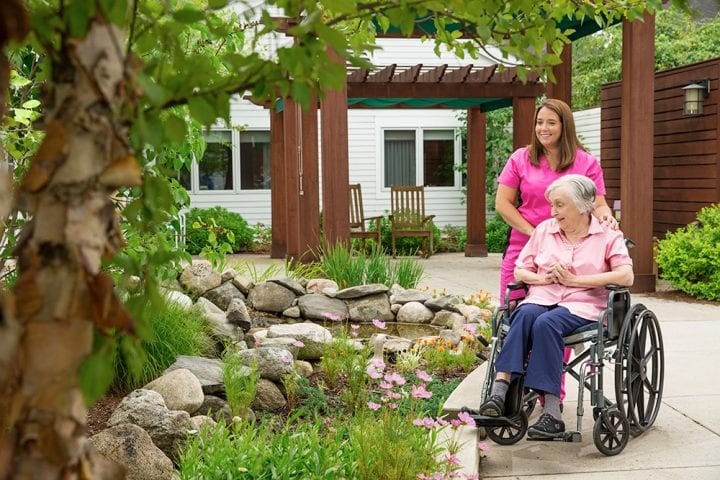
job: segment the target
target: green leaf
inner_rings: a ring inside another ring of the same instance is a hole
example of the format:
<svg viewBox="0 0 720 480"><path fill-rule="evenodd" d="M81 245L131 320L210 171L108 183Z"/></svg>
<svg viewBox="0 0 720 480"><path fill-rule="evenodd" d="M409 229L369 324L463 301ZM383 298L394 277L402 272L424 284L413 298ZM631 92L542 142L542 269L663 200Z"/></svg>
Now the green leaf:
<svg viewBox="0 0 720 480"><path fill-rule="evenodd" d="M195 96L188 99L188 104L191 116L204 125L210 125L214 123L219 116L212 104L202 97Z"/></svg>
<svg viewBox="0 0 720 480"><path fill-rule="evenodd" d="M187 6L179 10L174 11L172 15L177 21L188 24L192 23L199 22L205 19L205 13L192 7Z"/></svg>
<svg viewBox="0 0 720 480"><path fill-rule="evenodd" d="M22 107L28 109L33 109L39 107L41 104L41 102L35 99L32 99L27 101L22 104Z"/></svg>
<svg viewBox="0 0 720 480"><path fill-rule="evenodd" d="M215 245L217 242L217 238L215 233L211 231L208 234L208 243L212 245Z"/></svg>
<svg viewBox="0 0 720 480"><path fill-rule="evenodd" d="M228 5L228 0L208 0L208 6L213 9L218 9L223 8Z"/></svg>
<svg viewBox="0 0 720 480"><path fill-rule="evenodd" d="M170 114L164 123L165 135L170 141L177 143L183 143L185 140L188 133L186 121L178 116L173 114Z"/></svg>
<svg viewBox="0 0 720 480"><path fill-rule="evenodd" d="M85 0L75 0L66 6L67 10L66 18L68 23L69 30L71 37L83 37L86 33L89 27L89 21L95 14L96 5L95 2L88 2Z"/></svg>
<svg viewBox="0 0 720 480"><path fill-rule="evenodd" d="M10 86L15 88L19 88L27 85L31 83L31 80L28 79L19 74L14 70L11 71Z"/></svg>
<svg viewBox="0 0 720 480"><path fill-rule="evenodd" d="M160 106L165 103L167 96L165 89L148 76L140 72L136 77L138 82L150 103L156 106Z"/></svg>
<svg viewBox="0 0 720 480"><path fill-rule="evenodd" d="M85 360L81 366L79 372L79 379L80 387L87 405L91 405L105 393L113 381L114 375L114 360L115 346L113 342L108 340L104 340L105 343L98 348L89 356Z"/></svg>

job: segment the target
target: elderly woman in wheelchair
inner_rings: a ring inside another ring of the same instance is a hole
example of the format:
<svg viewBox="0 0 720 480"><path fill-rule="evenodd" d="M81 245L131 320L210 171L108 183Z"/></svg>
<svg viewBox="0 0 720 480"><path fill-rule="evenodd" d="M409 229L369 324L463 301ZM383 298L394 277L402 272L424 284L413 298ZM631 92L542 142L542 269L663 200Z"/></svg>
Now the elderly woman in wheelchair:
<svg viewBox="0 0 720 480"><path fill-rule="evenodd" d="M538 421L527 429L528 439L553 439L565 432L560 406L560 381L564 367L563 360L564 338L583 327L597 325L609 303L606 285L631 286L634 278L632 264L622 233L608 228L600 223L591 213L594 209L595 185L588 177L572 174L561 177L550 185L546 191L546 197L551 204L552 218L539 224L516 262L515 278L526 286L527 296L516 306L509 319L510 326L492 368L496 373L489 395L476 413L482 418L508 416L506 398L513 378L520 377L524 379L524 387L544 396L543 412Z"/></svg>

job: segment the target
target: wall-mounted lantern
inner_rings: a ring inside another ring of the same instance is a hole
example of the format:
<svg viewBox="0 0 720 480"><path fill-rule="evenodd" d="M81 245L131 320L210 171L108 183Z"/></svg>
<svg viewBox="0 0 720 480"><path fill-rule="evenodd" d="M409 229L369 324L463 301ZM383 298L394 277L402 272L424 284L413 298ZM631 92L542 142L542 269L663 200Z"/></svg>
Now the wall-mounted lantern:
<svg viewBox="0 0 720 480"><path fill-rule="evenodd" d="M690 84L682 88L685 92L684 104L683 105L683 115L699 115L703 113L703 107L704 99L709 95L710 89L710 81L707 79L704 80L694 81Z"/></svg>

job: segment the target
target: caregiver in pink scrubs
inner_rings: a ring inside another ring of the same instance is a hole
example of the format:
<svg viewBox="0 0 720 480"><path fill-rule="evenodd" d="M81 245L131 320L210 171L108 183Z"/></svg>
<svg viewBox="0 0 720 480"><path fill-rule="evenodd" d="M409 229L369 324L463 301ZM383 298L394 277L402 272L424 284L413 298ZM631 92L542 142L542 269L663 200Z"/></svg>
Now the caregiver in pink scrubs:
<svg viewBox="0 0 720 480"><path fill-rule="evenodd" d="M577 135L572 111L566 103L557 99L546 99L536 109L534 120L534 135L530 145L516 150L510 157L498 178L498 186L495 205L496 210L511 228L508 244L502 260L500 276L500 297L504 297L507 283L514 281L515 261L537 225L544 220L551 218L550 206L545 197L546 188L558 178L567 174L581 174L593 180L597 191L593 215L616 230L618 226L605 199L606 190L601 167L597 159L584 149ZM571 349L565 349L565 362L569 359ZM560 398L564 398L564 375ZM512 294L522 294L516 291Z"/></svg>

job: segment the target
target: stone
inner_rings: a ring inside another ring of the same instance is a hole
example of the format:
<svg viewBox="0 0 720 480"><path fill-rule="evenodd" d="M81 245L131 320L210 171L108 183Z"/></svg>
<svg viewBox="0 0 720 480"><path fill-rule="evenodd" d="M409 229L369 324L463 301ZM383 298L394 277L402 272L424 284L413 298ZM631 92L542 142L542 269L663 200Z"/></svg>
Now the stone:
<svg viewBox="0 0 720 480"><path fill-rule="evenodd" d="M415 341L408 339L404 338L395 336L387 336L387 337L383 345L383 348L385 352L397 354L411 349Z"/></svg>
<svg viewBox="0 0 720 480"><path fill-rule="evenodd" d="M297 357L300 347L298 346L298 342L295 338L287 337L276 337L270 338L269 336L259 341L261 347L272 347L281 348L286 350L292 354L294 358Z"/></svg>
<svg viewBox="0 0 720 480"><path fill-rule="evenodd" d="M451 328L458 323L465 324L465 319L462 315L458 313L445 310L440 311L436 312L431 324L437 326Z"/></svg>
<svg viewBox="0 0 720 480"><path fill-rule="evenodd" d="M142 387L147 390L153 390L161 394L164 400L166 407L170 410L182 410L191 414L195 413L203 402L204 398L204 394L199 380L190 370L183 368L178 368L166 373Z"/></svg>
<svg viewBox="0 0 720 480"><path fill-rule="evenodd" d="M242 363L250 368L256 362L260 377L274 381L281 381L282 377L292 371L293 363L293 357L291 353L284 349L273 347L260 347L238 352L233 354L239 356Z"/></svg>
<svg viewBox="0 0 720 480"><path fill-rule="evenodd" d="M346 300L347 299L355 299L370 296L374 296L378 294L385 294L389 289L385 284L367 284L347 288L337 291L335 298Z"/></svg>
<svg viewBox="0 0 720 480"><path fill-rule="evenodd" d="M306 294L306 289L298 282L288 277L284 277L280 278L273 278L267 281L275 283L284 287L293 292L295 295L300 296Z"/></svg>
<svg viewBox="0 0 720 480"><path fill-rule="evenodd" d="M332 336L329 330L321 326L311 322L302 323L275 325L269 327L267 334L268 338L286 337L290 337L303 344L297 353L297 358L304 360L320 360L325 344L332 340Z"/></svg>
<svg viewBox="0 0 720 480"><path fill-rule="evenodd" d="M235 342L244 338L244 334L243 329L239 326L228 322L225 313L209 313L204 315L213 336L222 343Z"/></svg>
<svg viewBox="0 0 720 480"><path fill-rule="evenodd" d="M440 330L439 335L442 339L449 342L453 345L458 345L462 338L462 334L454 330L448 329Z"/></svg>
<svg viewBox="0 0 720 480"><path fill-rule="evenodd" d="M385 293L379 293L377 294L356 298L346 300L348 307L349 316L351 321L358 322L370 322L375 319L383 321L394 321L395 317L390 309L390 305L388 297Z"/></svg>
<svg viewBox="0 0 720 480"><path fill-rule="evenodd" d="M309 280L306 286L307 293L323 294L324 290L329 289L335 292L339 291L339 285L333 280L321 278L317 279L313 279Z"/></svg>
<svg viewBox="0 0 720 480"><path fill-rule="evenodd" d="M125 467L127 472L125 477L129 480L168 480L172 478L173 470L173 463L153 442L149 434L139 426L127 423L108 428L89 438L88 441L92 447L105 457Z"/></svg>
<svg viewBox="0 0 720 480"><path fill-rule="evenodd" d="M209 416L203 415L197 415L192 417L191 417L190 421L194 430L198 432L207 429L214 427L217 423L214 419Z"/></svg>
<svg viewBox="0 0 720 480"><path fill-rule="evenodd" d="M186 309L191 309L193 305L193 302L191 298L183 293L175 290L164 290L162 293L170 304L171 303L176 304Z"/></svg>
<svg viewBox="0 0 720 480"><path fill-rule="evenodd" d="M222 373L222 364L221 360L214 358L208 358L196 356L191 356L179 355L174 363L162 373L165 374L178 369L187 369L197 378L200 383L203 392L206 396L219 393L223 393L225 389L224 387Z"/></svg>
<svg viewBox="0 0 720 480"><path fill-rule="evenodd" d="M255 285L253 281L250 277L243 275L236 275L232 281L233 285L241 291L244 295L248 295L250 291L254 288Z"/></svg>
<svg viewBox="0 0 720 480"><path fill-rule="evenodd" d="M137 389L132 392L123 399L113 413L107 423L108 427L129 423L139 426L149 434L156 446L172 460L177 460L179 453L185 445L188 431L192 429L192 425L190 421L190 415L185 411L172 411L167 408L161 395L153 390Z"/></svg>
<svg viewBox="0 0 720 480"><path fill-rule="evenodd" d="M400 307L396 315L397 322L411 323L426 324L431 322L435 314L430 309L420 302L412 301L411 302L405 303Z"/></svg>
<svg viewBox="0 0 720 480"><path fill-rule="evenodd" d="M397 314L400 309L401 309L402 305L403 304L395 303L391 303L391 304L390 308L392 313L397 317Z"/></svg>
<svg viewBox="0 0 720 480"><path fill-rule="evenodd" d="M213 395L205 395L204 401L198 410L199 414L210 416L212 418L216 421L223 421L228 425L232 420L232 414L230 410L228 402L224 399Z"/></svg>
<svg viewBox="0 0 720 480"><path fill-rule="evenodd" d="M312 364L310 362L303 360L295 360L294 364L295 366L295 372L299 375L306 378L310 377L314 371Z"/></svg>
<svg viewBox="0 0 720 480"><path fill-rule="evenodd" d="M244 294L236 287L230 281L219 286L204 293L203 297L207 299L220 308L223 312L227 311L231 301L235 299L245 300Z"/></svg>
<svg viewBox="0 0 720 480"><path fill-rule="evenodd" d="M203 260L193 260L192 264L186 266L180 276L179 280L184 290L194 297L198 297L202 295L206 292L221 285L222 281L222 275L218 272L214 271L209 261Z"/></svg>
<svg viewBox="0 0 720 480"><path fill-rule="evenodd" d="M255 286L251 291L248 299L254 309L259 311L279 313L285 310L291 306L296 297L292 291L279 284L272 282L264 282Z"/></svg>
<svg viewBox="0 0 720 480"><path fill-rule="evenodd" d="M393 292L390 296L390 300L391 304L405 304L411 302L418 302L423 303L431 299L431 297L428 293L415 289L409 289L405 290L404 289Z"/></svg>
<svg viewBox="0 0 720 480"><path fill-rule="evenodd" d="M287 402L281 391L277 385L271 381L261 378L258 383L256 395L251 407L255 410L264 411L276 411L286 407Z"/></svg>
<svg viewBox="0 0 720 480"><path fill-rule="evenodd" d="M293 306L289 308L282 312L282 316L295 319L301 318L301 312L299 307L297 306Z"/></svg>
<svg viewBox="0 0 720 480"><path fill-rule="evenodd" d="M227 282L231 282L237 275L237 272L232 268L228 267L221 272L221 279L223 283Z"/></svg>
<svg viewBox="0 0 720 480"><path fill-rule="evenodd" d="M252 320L250 316L244 300L239 298L233 298L227 307L226 316L227 321L240 327L244 332L249 330L252 326Z"/></svg>
<svg viewBox="0 0 720 480"><path fill-rule="evenodd" d="M319 294L308 294L299 297L298 304L303 318L307 319L325 321L323 322L332 321L331 317L340 320L348 318L348 309L346 304L341 300L329 297Z"/></svg>
<svg viewBox="0 0 720 480"><path fill-rule="evenodd" d="M212 302L208 299L204 297L200 297L195 301L195 306L204 314L224 314L225 312Z"/></svg>
<svg viewBox="0 0 720 480"><path fill-rule="evenodd" d="M452 295L446 295L436 298L432 298L424 302L425 306L436 312L442 310L457 311L455 306L463 302L460 297Z"/></svg>

